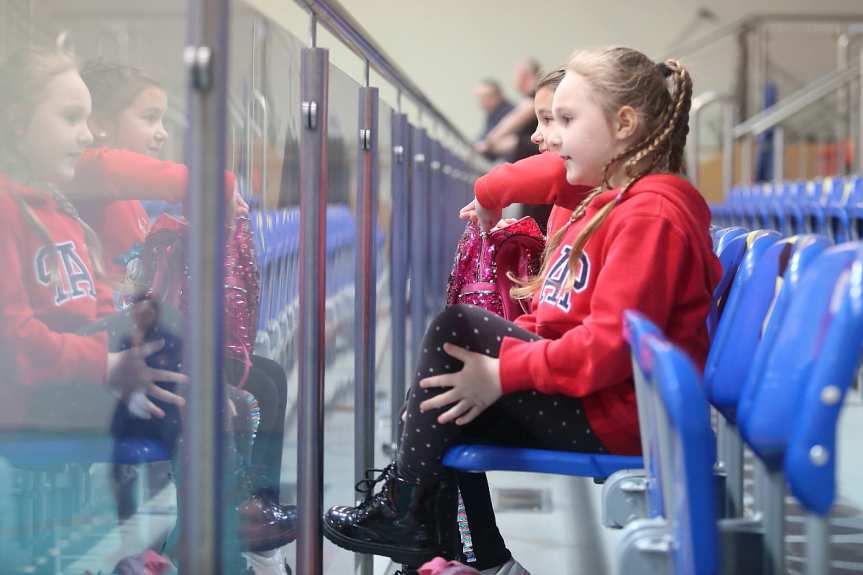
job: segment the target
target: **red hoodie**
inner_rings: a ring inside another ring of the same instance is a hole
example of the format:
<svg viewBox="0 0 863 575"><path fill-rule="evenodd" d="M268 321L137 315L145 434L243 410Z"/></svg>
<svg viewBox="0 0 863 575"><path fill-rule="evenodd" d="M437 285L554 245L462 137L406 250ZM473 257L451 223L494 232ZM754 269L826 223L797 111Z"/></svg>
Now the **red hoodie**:
<svg viewBox="0 0 863 575"><path fill-rule="evenodd" d="M0 173L0 261L4 261L4 272L0 277L0 377L4 403L14 410L16 402L9 394L22 393L26 386L47 383L57 384L91 382L99 385L105 381L107 349L106 335L83 336L75 333L113 311L112 290L108 283L96 275L82 228L78 220L61 209L50 193L20 185ZM78 164L75 179L68 188L68 197L109 200L184 198L188 173L184 166L128 152L100 150L86 154ZM24 213L19 200L27 204L46 231L57 250L57 256L51 261L51 252L45 248L46 240ZM59 270L59 283L50 281L49 270ZM228 184L233 190L233 176L228 175Z"/></svg>
<svg viewBox="0 0 863 575"><path fill-rule="evenodd" d="M709 345L705 321L712 302L712 290L721 277L721 266L714 255L709 234L710 212L700 193L686 181L674 175L650 175L637 182L588 241L573 291L562 292L568 273L566 261L576 236L597 210L616 197L619 190L606 191L591 202L584 217L570 226L555 253L543 287L532 299L531 312L515 322L546 339L530 342L505 337L500 354L500 370L503 393L533 389L549 394L561 394L583 398L589 422L603 444L613 453L636 454L641 450L629 348L622 336L622 312L627 309L638 309L659 326L669 338L703 366ZM540 192L531 182L536 171L549 182L552 163L552 155L526 167L520 162L505 168L506 184L496 180L505 170L491 172L476 182L477 200L485 207L502 207L492 198L504 196L506 202L541 202L550 198L547 186ZM565 188L558 182L553 214L548 227L550 236L564 224L572 212L574 195L583 195L585 189ZM498 187L519 192L494 194Z"/></svg>

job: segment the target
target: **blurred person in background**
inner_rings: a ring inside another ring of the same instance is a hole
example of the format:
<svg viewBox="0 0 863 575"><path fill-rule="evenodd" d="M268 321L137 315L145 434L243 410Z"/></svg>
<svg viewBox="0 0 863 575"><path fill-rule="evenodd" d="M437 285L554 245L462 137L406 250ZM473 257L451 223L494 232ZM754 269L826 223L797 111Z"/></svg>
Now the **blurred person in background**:
<svg viewBox="0 0 863 575"><path fill-rule="evenodd" d="M485 124L478 140L482 142L488 135L499 123L504 118L513 110L513 104L503 95L499 82L488 78L481 81L475 90L475 94L478 100L480 106L486 114L486 119ZM493 160L497 156L489 150L485 154L488 159Z"/></svg>

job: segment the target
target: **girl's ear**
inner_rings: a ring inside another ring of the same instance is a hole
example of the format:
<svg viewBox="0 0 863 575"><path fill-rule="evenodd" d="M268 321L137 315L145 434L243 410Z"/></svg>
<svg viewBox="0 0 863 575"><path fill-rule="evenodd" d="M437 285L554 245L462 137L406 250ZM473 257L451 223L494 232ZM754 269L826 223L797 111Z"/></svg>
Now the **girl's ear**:
<svg viewBox="0 0 863 575"><path fill-rule="evenodd" d="M637 133L639 122L639 118L635 109L627 105L620 108L616 115L614 127L614 134L617 140L622 142L630 139Z"/></svg>

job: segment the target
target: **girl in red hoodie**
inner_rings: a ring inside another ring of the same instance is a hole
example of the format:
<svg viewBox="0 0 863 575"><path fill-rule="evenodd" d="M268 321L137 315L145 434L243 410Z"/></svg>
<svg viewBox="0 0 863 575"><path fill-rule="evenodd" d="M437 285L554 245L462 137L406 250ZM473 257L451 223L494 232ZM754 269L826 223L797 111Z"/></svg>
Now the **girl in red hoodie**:
<svg viewBox="0 0 863 575"><path fill-rule="evenodd" d="M525 278L516 296L532 298L531 312L512 323L470 306L453 306L438 316L427 331L408 403L406 421L397 458L383 473L384 490L355 507L334 507L324 516L324 532L332 541L354 551L386 555L415 566L437 554L452 554L455 538L455 492L451 472L440 463L445 450L459 442L473 442L585 452L635 454L639 452L638 422L628 348L622 337L622 312L632 307L644 313L701 363L709 347L705 322L721 269L710 248L708 207L696 189L680 177L692 88L689 73L675 61L656 64L639 52L624 47L574 53L553 99L554 124L548 142L563 158L567 183L589 186L590 192L578 203L570 195L581 188L557 186L543 270L536 278ZM476 215L487 228L497 222L503 201L484 191L481 179L477 184ZM514 572L508 566L480 565L487 573ZM494 517L487 517L484 525L469 524L472 532L494 527Z"/></svg>
<svg viewBox="0 0 863 575"><path fill-rule="evenodd" d="M87 124L92 99L71 58L55 49L32 49L13 56L0 71L0 220L0 258L4 263L4 273L0 275L0 360L5 408L0 416L3 425L17 429L54 427L65 431L77 425L100 429L106 422L98 417L99 407L111 406L106 387L126 397L139 390L171 404L182 405L183 399L158 386L155 382L186 383L184 374L149 368L144 359L160 349L163 342L149 342L125 351L108 353L106 334L82 335L78 332L113 311L112 290L100 255L101 247L94 230L82 220L69 198L84 195L97 198L146 197L147 191L156 189L183 195L186 182L184 167L117 151L87 151L93 139ZM165 412L148 400L142 408L158 418Z"/></svg>

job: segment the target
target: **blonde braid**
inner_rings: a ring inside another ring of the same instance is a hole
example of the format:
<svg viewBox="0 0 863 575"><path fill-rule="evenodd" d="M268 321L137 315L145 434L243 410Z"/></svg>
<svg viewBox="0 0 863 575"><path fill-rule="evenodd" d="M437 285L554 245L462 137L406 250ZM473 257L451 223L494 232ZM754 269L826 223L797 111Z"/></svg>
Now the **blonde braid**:
<svg viewBox="0 0 863 575"><path fill-rule="evenodd" d="M88 223L82 219L77 209L67 197L60 190L50 185L51 193L61 210L68 215L76 220L83 230L85 242L87 246L91 262L96 276L101 279L106 277L105 271L102 261L102 246L97 234Z"/></svg>
<svg viewBox="0 0 863 575"><path fill-rule="evenodd" d="M526 280L518 278L510 271L506 275L517 287L511 288L510 295L515 299L528 299L541 287L550 264L550 258L562 242L564 236L570 225L582 217L591 201L597 196L604 191L604 187L597 187L590 192L579 204L570 217L552 237L547 243L542 258L543 264L539 273L535 276Z"/></svg>
<svg viewBox="0 0 863 575"><path fill-rule="evenodd" d="M30 205L22 198L17 194L9 192L13 199L17 202L26 221L36 230L37 234L41 239L44 247L48 252L50 256L46 261L55 263L52 267L49 263L47 271L50 281L50 287L55 288L61 283L61 276L58 269L59 263L59 253L53 240L48 230L35 213Z"/></svg>

